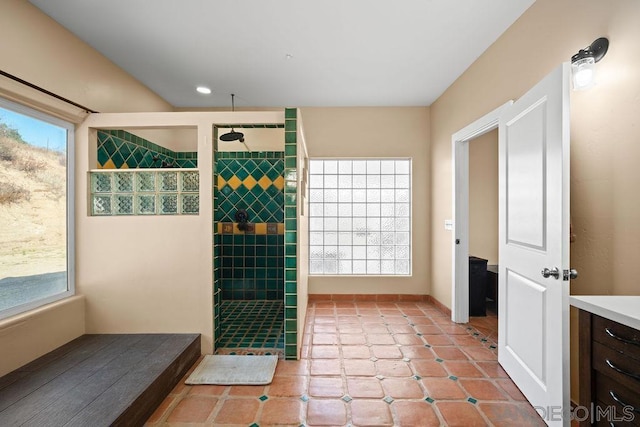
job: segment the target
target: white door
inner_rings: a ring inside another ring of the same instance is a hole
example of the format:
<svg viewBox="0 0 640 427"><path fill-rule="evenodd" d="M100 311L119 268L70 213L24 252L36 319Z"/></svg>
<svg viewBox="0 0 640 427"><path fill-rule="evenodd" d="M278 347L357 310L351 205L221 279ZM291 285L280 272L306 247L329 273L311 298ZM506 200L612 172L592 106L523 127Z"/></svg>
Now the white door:
<svg viewBox="0 0 640 427"><path fill-rule="evenodd" d="M499 362L531 403L550 425L569 425L568 416L564 423L560 411L569 409L569 282L563 279L563 271L569 268L569 65L563 64L551 73L505 111L499 121L499 296ZM541 272L545 268L550 270L545 278Z"/></svg>

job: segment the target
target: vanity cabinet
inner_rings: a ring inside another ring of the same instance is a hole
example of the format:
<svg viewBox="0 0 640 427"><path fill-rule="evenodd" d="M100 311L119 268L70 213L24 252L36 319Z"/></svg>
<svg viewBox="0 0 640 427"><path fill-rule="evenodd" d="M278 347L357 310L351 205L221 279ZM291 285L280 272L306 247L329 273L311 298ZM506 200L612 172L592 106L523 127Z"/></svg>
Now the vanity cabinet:
<svg viewBox="0 0 640 427"><path fill-rule="evenodd" d="M590 409L591 419L584 420L580 425L603 425L607 426L630 425L640 426L640 330L606 318L584 309L579 310L579 336L580 382L579 405ZM632 413L634 419L630 420Z"/></svg>

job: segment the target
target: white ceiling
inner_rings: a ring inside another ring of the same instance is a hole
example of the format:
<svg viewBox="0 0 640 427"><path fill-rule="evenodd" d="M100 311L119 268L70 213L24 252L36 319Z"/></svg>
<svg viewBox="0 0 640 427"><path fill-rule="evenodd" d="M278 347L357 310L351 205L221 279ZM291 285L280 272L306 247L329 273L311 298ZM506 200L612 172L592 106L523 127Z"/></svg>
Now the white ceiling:
<svg viewBox="0 0 640 427"><path fill-rule="evenodd" d="M236 107L363 106L428 106L536 0L321 0L102 0L28 0L176 107L231 107L230 93L236 93ZM197 85L208 85L214 92L207 96L194 92Z"/></svg>

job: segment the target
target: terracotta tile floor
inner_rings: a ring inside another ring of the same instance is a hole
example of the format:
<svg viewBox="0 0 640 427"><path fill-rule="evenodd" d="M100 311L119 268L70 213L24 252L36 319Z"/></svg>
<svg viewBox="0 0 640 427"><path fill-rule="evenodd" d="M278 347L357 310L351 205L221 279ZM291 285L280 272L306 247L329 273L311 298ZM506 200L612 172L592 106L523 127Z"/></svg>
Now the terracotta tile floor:
<svg viewBox="0 0 640 427"><path fill-rule="evenodd" d="M498 336L498 320L496 303L492 301L487 301L486 312L486 316L469 317L469 325L475 329L473 333L477 332L479 335L483 335L488 341L497 346Z"/></svg>
<svg viewBox="0 0 640 427"><path fill-rule="evenodd" d="M317 302L309 305L302 357L299 361L280 360L272 383L267 386L186 386L180 382L148 421L147 425L163 425L266 426L503 426L540 426L544 424L497 362L495 341L479 332L485 325L456 325L429 303Z"/></svg>

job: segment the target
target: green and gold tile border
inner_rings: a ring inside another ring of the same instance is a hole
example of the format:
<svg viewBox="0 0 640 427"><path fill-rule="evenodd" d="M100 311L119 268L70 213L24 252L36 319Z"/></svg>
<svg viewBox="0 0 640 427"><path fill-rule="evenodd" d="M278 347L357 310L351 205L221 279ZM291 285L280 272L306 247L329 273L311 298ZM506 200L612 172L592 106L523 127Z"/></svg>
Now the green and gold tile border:
<svg viewBox="0 0 640 427"><path fill-rule="evenodd" d="M268 235L284 235L284 223L252 223L252 222L245 224L248 229L242 230L240 229L237 222L217 222L217 230L218 234L245 234Z"/></svg>
<svg viewBox="0 0 640 427"><path fill-rule="evenodd" d="M285 111L285 168L284 172L285 184L284 188L285 208L284 216L285 220L285 319L285 359L297 359L298 352L297 345L297 109L288 107Z"/></svg>
<svg viewBox="0 0 640 427"><path fill-rule="evenodd" d="M175 152L152 142L123 130L97 130L97 169L159 168L164 163L177 168L197 168L197 152Z"/></svg>

